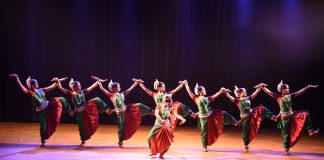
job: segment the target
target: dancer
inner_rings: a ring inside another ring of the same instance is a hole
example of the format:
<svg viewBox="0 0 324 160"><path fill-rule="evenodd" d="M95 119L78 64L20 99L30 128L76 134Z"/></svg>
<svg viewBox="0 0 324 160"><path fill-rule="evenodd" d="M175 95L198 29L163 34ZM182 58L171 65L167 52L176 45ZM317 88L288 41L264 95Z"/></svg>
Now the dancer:
<svg viewBox="0 0 324 160"><path fill-rule="evenodd" d="M248 96L246 91L245 88L239 88L235 85L234 95L235 93L236 98L232 97L228 92L228 90L226 90L225 94L228 99L235 103L238 108L240 111L240 119L242 130L242 136L244 144L244 152L248 152L249 146L248 147L249 144L256 135L258 132L260 128L261 122L266 117L274 121L276 121L276 117L272 112L262 105L260 105L251 109L251 102L257 95L265 84L262 83L254 87L256 88L255 92L252 95Z"/></svg>
<svg viewBox="0 0 324 160"><path fill-rule="evenodd" d="M156 106L158 106L162 101L164 95L168 94L173 95L178 91L184 86L184 81L180 81L178 86L173 90L172 91L166 92L165 89L166 88L164 83L159 81L156 78L156 80L154 83L154 90L157 92L154 92L145 87L144 83L142 80L138 81L142 83L139 84L144 91L154 99ZM191 109L182 103L178 101L174 102L172 107L171 108L177 112L177 113L183 117L187 117L189 115L191 116L189 117L196 118L198 114L199 113L194 113ZM170 120L171 126L174 130L175 129L178 121L178 119L172 115L170 115Z"/></svg>
<svg viewBox="0 0 324 160"><path fill-rule="evenodd" d="M51 99L50 101L46 100L45 93L50 91L57 87L59 82L63 81L68 78L57 79L59 78L53 78L54 83L48 87L40 88L38 83L36 79L31 79L29 76L27 80L26 79L27 87L27 88L22 84L17 74L10 74L9 76L13 77L23 92L28 95L32 102L33 108L36 111L37 115L40 120L40 131L41 143L41 147L44 147L46 142L52 135L56 130L57 125L60 121L62 111L62 107L71 117L74 113L72 112L69 104L64 97L56 97Z"/></svg>
<svg viewBox="0 0 324 160"><path fill-rule="evenodd" d="M290 90L288 85L287 84L283 84L283 80L278 84L277 89L280 94L280 95L277 94L270 91L268 88L264 87L262 88L268 95L276 100L280 108L280 112L278 116L280 117L280 119L278 123L278 128L281 128L283 146L284 148L284 153L289 156L289 149L294 146L297 142L300 136L300 133L306 122L306 129L307 129L310 136L316 135L318 133L319 129L315 130L313 129L311 119L308 111L292 111L292 98L294 98L300 95L310 88L316 88L319 86L317 85L309 85L306 87L294 93L290 93Z"/></svg>
<svg viewBox="0 0 324 160"><path fill-rule="evenodd" d="M210 107L210 103L223 93L226 92L226 88L221 88L218 92L211 96L206 97L206 91L204 87L203 86L199 86L197 82L194 90L195 94L192 93L189 86L187 81L185 79L185 86L188 93L191 98L193 99L197 106L199 110L199 121L201 133L201 139L204 153L205 152L207 152L207 146L211 146L217 139L222 132L223 126L224 125L229 125L231 124L237 126L239 123L229 114L225 111L222 111L219 109L212 111L211 111Z"/></svg>
<svg viewBox="0 0 324 160"><path fill-rule="evenodd" d="M93 134L94 134L98 127L99 121L99 111L100 113L104 112L110 115L113 111L109 109L106 103L102 101L99 97L96 97L92 99L87 102L85 96L91 92L97 85L106 80L98 80L92 85L86 89L83 90L79 81L74 81L72 77L69 83L69 86L71 90L68 90L62 87L61 83L59 83L58 88L65 94L69 95L73 104L75 108L74 110L76 113L76 117L79 129L79 132L81 141L81 145L84 145L86 142L86 140L90 139Z"/></svg>
<svg viewBox="0 0 324 160"><path fill-rule="evenodd" d="M182 121L178 124L180 125L184 124L186 121L183 117L179 115L171 109L173 101L172 100L172 95L168 94L165 94L162 99L164 99L157 106L155 110L155 114L156 118L154 125L151 130L148 137L148 142L151 152L150 156L156 155L158 153L160 154L159 158L164 160L164 155L168 150L170 146L173 141L173 137L174 137L172 128L169 119L169 117L171 114Z"/></svg>
<svg viewBox="0 0 324 160"><path fill-rule="evenodd" d="M110 81L108 85L109 91L106 90L102 85L102 83L99 83L99 86L102 92L106 94L110 99L113 104L114 105L117 116L118 122L118 137L119 141L118 144L121 149L123 146L123 141L128 139L131 138L138 128L141 122L141 116L144 116L150 114L154 115L154 111L150 108L140 103L136 103L125 105L125 96L126 96L140 83L139 80L133 78L134 83L133 84L130 88L122 92L121 93L121 88L119 83Z"/></svg>

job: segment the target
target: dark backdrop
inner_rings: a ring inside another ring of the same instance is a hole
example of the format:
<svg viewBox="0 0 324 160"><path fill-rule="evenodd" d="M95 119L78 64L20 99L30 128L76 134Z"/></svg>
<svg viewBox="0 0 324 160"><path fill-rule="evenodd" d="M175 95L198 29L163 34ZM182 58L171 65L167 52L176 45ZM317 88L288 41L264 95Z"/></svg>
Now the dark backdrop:
<svg viewBox="0 0 324 160"><path fill-rule="evenodd" d="M179 80L187 79L192 89L197 81L206 87L208 95L215 93L222 86L233 89L235 85L246 88L250 95L254 90L253 86L261 82L268 83L271 90L276 92L276 85L282 80L289 84L292 91L296 91L309 84L320 84L319 88L310 90L303 95L294 100L294 110L304 109L310 111L315 127L322 127L324 103L322 99L323 83L322 73L324 45L324 1L304 0L260 1L238 0L84 0L7 0L1 2L1 70L3 99L0 111L1 121L32 122L31 104L28 99L17 86L14 80L8 77L8 73L17 73L24 82L28 75L38 80L41 86L48 86L52 77L59 76L68 76L80 81L85 89L94 82L89 76L94 75L120 82L122 88L126 90L131 84L131 78L142 78L145 82L146 86L152 89L155 78L166 83L168 91L175 88ZM154 100L138 88L126 98L127 103L136 102L142 102L154 108ZM280 111L274 99L261 92L252 105L263 104L276 113ZM211 105L216 107L225 106L224 109L238 118L239 110L223 96ZM173 99L180 100L197 112L196 107L183 88ZM99 96L111 106L109 99L102 94L99 89L95 89L87 98ZM100 122L104 124L114 123L115 119L102 114ZM47 94L48 98L55 96L64 96L56 89ZM154 117L146 117L143 124L153 124ZM64 116L61 122L76 122L73 118ZM196 121L189 118L188 125L194 125ZM266 126L273 127L272 123L266 122ZM63 82L64 87L68 87L68 82Z"/></svg>

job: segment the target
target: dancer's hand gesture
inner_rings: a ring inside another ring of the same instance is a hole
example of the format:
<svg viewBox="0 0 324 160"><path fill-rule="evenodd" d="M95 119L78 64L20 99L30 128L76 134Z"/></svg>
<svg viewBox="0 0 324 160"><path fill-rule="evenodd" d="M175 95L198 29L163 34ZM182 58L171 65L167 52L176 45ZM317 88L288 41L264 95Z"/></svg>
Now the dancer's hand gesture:
<svg viewBox="0 0 324 160"><path fill-rule="evenodd" d="M319 86L317 85L309 85L306 87L311 88L317 88Z"/></svg>

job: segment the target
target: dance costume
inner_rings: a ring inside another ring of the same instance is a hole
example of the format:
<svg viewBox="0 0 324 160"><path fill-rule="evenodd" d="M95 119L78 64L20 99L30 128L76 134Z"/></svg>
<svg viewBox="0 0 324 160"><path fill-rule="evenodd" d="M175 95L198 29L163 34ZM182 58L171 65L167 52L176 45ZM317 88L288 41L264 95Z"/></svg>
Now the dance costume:
<svg viewBox="0 0 324 160"><path fill-rule="evenodd" d="M109 97L111 101L115 107L116 112L118 121L118 134L119 144L122 144L123 141L128 139L132 137L132 136L137 130L138 129L141 122L141 117L149 114L152 113L152 109L140 103L136 103L125 105L125 97L123 91L122 93L116 92L109 96Z"/></svg>
<svg viewBox="0 0 324 160"><path fill-rule="evenodd" d="M224 125L228 125L232 124L236 122L235 118L225 111L222 111L218 109L217 110L211 111L210 106L210 102L214 99L210 97L198 96L194 96L193 99L198 107L199 111L199 127L201 131L201 138L202 146L205 147L210 146L215 142L222 132L223 126Z"/></svg>
<svg viewBox="0 0 324 160"><path fill-rule="evenodd" d="M172 108L168 107L162 109L160 105L159 105L155 108L159 110L158 114L165 123L162 123L162 121L160 119L156 118L154 125L150 131L148 138L148 143L151 150L151 155L156 155L157 153L164 154L168 151L169 148L173 141L174 136L173 134L173 130L171 127L170 121L169 120L169 116L173 114Z"/></svg>
<svg viewBox="0 0 324 160"><path fill-rule="evenodd" d="M242 136L244 144L247 148L248 145L256 135L258 132L260 128L261 122L264 118L268 118L270 119L274 116L272 112L262 105L257 106L252 109L250 107L252 98L250 97L245 97L241 100L237 99L236 97L235 102L240 111L241 124L240 124L242 128Z"/></svg>
<svg viewBox="0 0 324 160"><path fill-rule="evenodd" d="M67 112L71 112L71 110L70 106L64 97L57 97L53 98L49 101L46 100L45 93L43 89L39 88L34 91L35 90L27 90L26 94L29 96L32 102L33 107L36 112L38 117L40 120L40 134L42 143L45 143L46 140L49 139L56 130L57 125L60 121L62 110L63 109L67 111Z"/></svg>
<svg viewBox="0 0 324 160"><path fill-rule="evenodd" d="M72 91L67 91L70 96L73 104L75 108L77 122L79 127L79 132L82 143L91 138L92 135L94 134L98 127L99 121L99 113L107 112L108 108L107 104L100 99L100 98L96 97L86 102L85 96L88 92L84 91L86 90L82 90L78 92Z"/></svg>
<svg viewBox="0 0 324 160"><path fill-rule="evenodd" d="M287 148L287 150L292 147L296 144L300 136L301 130L304 128L305 122L307 130L313 130L312 125L311 119L308 111L292 111L292 100L295 96L295 94L287 94L289 95L279 96L276 99L280 107L280 112L281 118L278 123L278 128L280 128L281 129L283 145L286 150Z"/></svg>

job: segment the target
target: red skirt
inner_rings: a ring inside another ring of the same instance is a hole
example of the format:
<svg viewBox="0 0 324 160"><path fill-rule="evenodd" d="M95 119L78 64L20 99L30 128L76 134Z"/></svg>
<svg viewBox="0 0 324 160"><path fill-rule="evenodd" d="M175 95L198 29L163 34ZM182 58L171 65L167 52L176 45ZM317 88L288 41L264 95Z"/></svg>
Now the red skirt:
<svg viewBox="0 0 324 160"><path fill-rule="evenodd" d="M93 100L89 100L85 107L84 111L85 113L83 119L85 135L85 139L83 140L88 140L94 134L98 127L99 119L99 114L97 106L95 101L92 99Z"/></svg>
<svg viewBox="0 0 324 160"><path fill-rule="evenodd" d="M219 136L221 135L223 127L224 122L224 118L223 113L221 110L214 110L208 118L207 135L207 145L210 146L214 143L215 143Z"/></svg>
<svg viewBox="0 0 324 160"><path fill-rule="evenodd" d="M171 126L172 129L175 130L178 123L178 119L177 118L174 114L170 114L169 119ZM171 109L171 113L175 113L179 114L180 110L181 104L179 101L177 101L173 103Z"/></svg>
<svg viewBox="0 0 324 160"><path fill-rule="evenodd" d="M252 111L249 117L249 142L247 143L250 143L254 137L255 137L258 132L259 131L262 119L262 115L264 114L265 110L264 106L260 105L252 109Z"/></svg>
<svg viewBox="0 0 324 160"><path fill-rule="evenodd" d="M124 140L126 140L132 137L132 135L136 132L140 125L141 121L141 113L138 105L136 104L138 103L133 103L135 104L131 104L127 105L127 107L125 111L124 131Z"/></svg>
<svg viewBox="0 0 324 160"><path fill-rule="evenodd" d="M304 126L305 122L309 116L309 112L305 111L294 111L292 117L291 121L290 138L290 147L294 146L298 141L300 136L300 132L301 132Z"/></svg>
<svg viewBox="0 0 324 160"><path fill-rule="evenodd" d="M58 124L60 121L62 110L62 104L59 98L53 98L49 103L46 109L45 108L46 116L46 135L45 139L49 139L51 136L56 130L56 128Z"/></svg>
<svg viewBox="0 0 324 160"><path fill-rule="evenodd" d="M152 137L149 142L150 144L151 154L163 153L164 152L169 148L173 141L174 135L173 136L173 131L170 127L164 126L163 126L157 130Z"/></svg>

